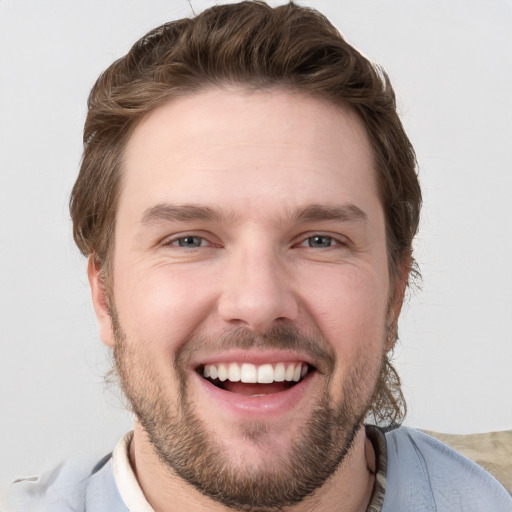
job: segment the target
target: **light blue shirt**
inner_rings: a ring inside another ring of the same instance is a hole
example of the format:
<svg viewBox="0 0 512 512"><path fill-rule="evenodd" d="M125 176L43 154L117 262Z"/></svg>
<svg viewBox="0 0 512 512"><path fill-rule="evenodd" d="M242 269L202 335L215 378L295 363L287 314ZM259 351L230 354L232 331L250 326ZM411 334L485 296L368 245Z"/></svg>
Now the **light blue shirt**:
<svg viewBox="0 0 512 512"><path fill-rule="evenodd" d="M512 512L512 498L501 484L482 468L432 437L417 431L403 427L386 434L388 463L386 490L382 512Z"/></svg>
<svg viewBox="0 0 512 512"><path fill-rule="evenodd" d="M386 486L381 512L512 512L512 498L502 486L489 474L477 465L430 436L412 429L401 427L386 434L386 446L382 448L388 453L383 455L387 460L387 466L380 479ZM67 462L39 479L21 480L11 484L2 502L1 512L130 512L121 495L114 473L112 457L108 456L94 466L75 465ZM131 512L137 512L133 507Z"/></svg>

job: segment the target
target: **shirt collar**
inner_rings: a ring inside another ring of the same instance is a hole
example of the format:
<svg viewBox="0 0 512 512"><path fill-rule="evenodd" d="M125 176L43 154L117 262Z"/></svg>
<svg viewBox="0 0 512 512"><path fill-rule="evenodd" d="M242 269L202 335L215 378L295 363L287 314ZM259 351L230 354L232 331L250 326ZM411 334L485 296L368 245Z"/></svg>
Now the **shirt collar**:
<svg viewBox="0 0 512 512"><path fill-rule="evenodd" d="M121 438L115 447L112 456L114 478L120 494L127 508L132 512L155 512L146 499L134 473L129 458L129 454L130 444L133 437L133 431L130 431Z"/></svg>

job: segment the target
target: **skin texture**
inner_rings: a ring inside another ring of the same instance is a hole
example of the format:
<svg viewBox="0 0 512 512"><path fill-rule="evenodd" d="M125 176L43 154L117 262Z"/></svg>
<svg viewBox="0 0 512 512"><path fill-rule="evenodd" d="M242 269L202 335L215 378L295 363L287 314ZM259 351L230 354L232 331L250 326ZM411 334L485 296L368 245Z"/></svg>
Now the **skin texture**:
<svg viewBox="0 0 512 512"><path fill-rule="evenodd" d="M137 415L130 459L144 493L156 511L165 511L170 502L184 510L272 509L271 504L295 510L331 510L366 510L373 480L367 469L368 447L361 425L376 383L383 355L390 347L387 332L398 315L403 293L392 294L387 263L384 216L378 197L370 147L363 126L352 112L315 99L277 89L262 92L213 89L172 101L153 112L135 130L125 150L123 183L116 221L112 290L104 291L99 269L90 257L89 275L103 342L114 348L122 385ZM233 405L208 391L197 371L201 364L213 359L276 362L285 358L307 362L315 368L290 399L271 407L247 408L233 399Z"/></svg>

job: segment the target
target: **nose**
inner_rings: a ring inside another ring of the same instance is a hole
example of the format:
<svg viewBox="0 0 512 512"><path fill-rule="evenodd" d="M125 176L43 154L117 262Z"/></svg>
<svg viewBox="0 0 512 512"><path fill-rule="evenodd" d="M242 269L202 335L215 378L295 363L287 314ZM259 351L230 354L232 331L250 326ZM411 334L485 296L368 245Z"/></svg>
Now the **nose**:
<svg viewBox="0 0 512 512"><path fill-rule="evenodd" d="M293 281L282 260L271 248L263 248L259 247L236 251L227 261L222 290L218 305L219 315L225 322L239 326L247 327L258 333L264 333L270 328L286 322L296 320L298 312L298 302L297 297L293 290Z"/></svg>

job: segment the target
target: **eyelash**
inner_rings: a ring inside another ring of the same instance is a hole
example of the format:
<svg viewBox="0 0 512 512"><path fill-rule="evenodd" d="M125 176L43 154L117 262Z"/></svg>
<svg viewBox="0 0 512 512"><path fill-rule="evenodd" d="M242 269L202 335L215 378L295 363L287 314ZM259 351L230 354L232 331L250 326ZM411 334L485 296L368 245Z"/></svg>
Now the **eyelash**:
<svg viewBox="0 0 512 512"><path fill-rule="evenodd" d="M317 239L327 239L330 243L330 245L323 247L316 247L326 249L336 246L342 246L347 245L346 241L340 239L333 236L319 233L320 234L315 234L305 238L299 245L300 246L306 242L308 242L308 247L313 248L311 241L316 238Z"/></svg>
<svg viewBox="0 0 512 512"><path fill-rule="evenodd" d="M210 247L216 244L209 243L206 237L190 234L170 239L164 242L162 245L193 249L204 247L201 243L207 242ZM316 233L301 239L300 243L293 246L314 248L311 244L313 239L318 238L327 239L329 244L328 246L322 247L317 247L315 248L327 249L337 246L344 246L348 245L347 240L343 238L343 239L330 235L320 233ZM192 247L187 247L186 245L182 245L181 242L187 239L193 239L198 240L201 245L197 245ZM309 245L304 245L306 243Z"/></svg>
<svg viewBox="0 0 512 512"><path fill-rule="evenodd" d="M164 241L162 245L167 246L181 247L186 248L186 246L181 244L180 242L185 240L188 239L193 239L200 240L200 242L208 242L207 238L202 236L195 235L189 234L191 235L186 235L174 238ZM203 247L203 245L198 245L200 246L193 247L191 248L196 248ZM210 246L215 244L209 244Z"/></svg>

